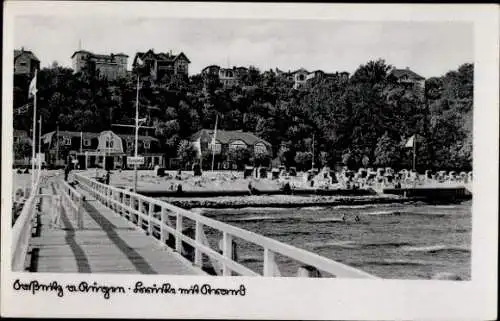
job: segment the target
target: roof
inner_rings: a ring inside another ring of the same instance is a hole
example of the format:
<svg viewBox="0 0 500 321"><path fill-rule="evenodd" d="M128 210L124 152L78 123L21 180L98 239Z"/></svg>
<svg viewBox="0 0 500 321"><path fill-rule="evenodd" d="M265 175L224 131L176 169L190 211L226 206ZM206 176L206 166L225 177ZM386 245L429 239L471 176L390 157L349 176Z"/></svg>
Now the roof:
<svg viewBox="0 0 500 321"><path fill-rule="evenodd" d="M404 69L393 69L391 72L391 74L397 78L402 78L400 77L406 76L409 78L415 79L418 80L424 80L425 78L417 74L408 68Z"/></svg>
<svg viewBox="0 0 500 321"><path fill-rule="evenodd" d="M261 142L271 147L270 143L260 138L254 134L249 132L237 131L233 131L217 130L216 136L216 140L223 144L228 144L236 140L240 140L244 141L248 145L254 145L257 143ZM191 142L201 138L205 140L210 140L214 133L214 129L202 129L196 133L191 136Z"/></svg>
<svg viewBox="0 0 500 321"><path fill-rule="evenodd" d="M301 72L304 73L309 73L305 68L301 68L291 73L293 74Z"/></svg>
<svg viewBox="0 0 500 321"><path fill-rule="evenodd" d="M148 54L153 56L155 59L159 60L170 61L174 61L182 57L189 63L191 62L183 52L182 52L177 55L173 55L170 53L154 53L153 49L150 49L146 52L137 52L134 59L134 65L138 57L142 58L141 59Z"/></svg>
<svg viewBox="0 0 500 321"><path fill-rule="evenodd" d="M80 137L81 134L85 139L87 139L97 138L101 135L102 131L98 133L92 132L66 131L59 131L59 136L74 137ZM48 143L52 138L54 134L55 136L56 131L53 131L42 135L43 140L44 138L44 143ZM138 139L141 140L146 140L157 141L159 140L151 136L138 135ZM118 134L114 133L118 136L123 139L130 138L135 138L135 135L127 134ZM104 131L102 132L106 132L108 131Z"/></svg>
<svg viewBox="0 0 500 321"><path fill-rule="evenodd" d="M219 69L221 68L217 65L209 65L202 69L202 72L204 72L211 69Z"/></svg>
<svg viewBox="0 0 500 321"><path fill-rule="evenodd" d="M94 58L109 60L113 60L114 56L118 56L127 57L129 56L123 53L114 54L112 53L108 55L104 54L96 54L89 51L83 50L77 50L79 51L75 51L71 57L72 59L76 54L81 53L85 53Z"/></svg>
<svg viewBox="0 0 500 321"><path fill-rule="evenodd" d="M31 59L38 61L40 61L39 60L33 52L28 50L20 49L22 50L14 50L14 61L16 61L18 57L22 56L23 55L28 55L30 58Z"/></svg>

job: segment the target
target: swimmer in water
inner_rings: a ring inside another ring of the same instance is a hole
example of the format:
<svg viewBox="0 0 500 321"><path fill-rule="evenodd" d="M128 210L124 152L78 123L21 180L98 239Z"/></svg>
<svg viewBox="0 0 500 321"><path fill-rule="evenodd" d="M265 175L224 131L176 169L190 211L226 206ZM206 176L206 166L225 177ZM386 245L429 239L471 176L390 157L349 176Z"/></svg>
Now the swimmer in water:
<svg viewBox="0 0 500 321"><path fill-rule="evenodd" d="M356 214L355 221L357 222L361 221L360 220L359 216L357 215Z"/></svg>
<svg viewBox="0 0 500 321"><path fill-rule="evenodd" d="M344 221L346 221L346 216L347 215L343 214L342 219Z"/></svg>

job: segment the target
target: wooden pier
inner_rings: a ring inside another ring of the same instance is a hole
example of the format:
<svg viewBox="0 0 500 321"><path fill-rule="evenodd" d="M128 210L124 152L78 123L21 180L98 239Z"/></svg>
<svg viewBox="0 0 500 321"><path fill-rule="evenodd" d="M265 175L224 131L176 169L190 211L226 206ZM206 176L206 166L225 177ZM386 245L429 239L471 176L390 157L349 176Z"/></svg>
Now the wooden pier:
<svg viewBox="0 0 500 321"><path fill-rule="evenodd" d="M38 178L13 228L12 267L14 271L74 273L106 273L188 275L204 275L283 276L275 256L284 256L299 263L297 273L291 276L304 277L377 278L360 270L258 234L177 207L163 201L104 184L75 173L74 179L75 187L57 178L41 184ZM261 247L263 256L261 271L254 271L237 261L235 239ZM219 242L209 242L205 232L206 228L219 234Z"/></svg>

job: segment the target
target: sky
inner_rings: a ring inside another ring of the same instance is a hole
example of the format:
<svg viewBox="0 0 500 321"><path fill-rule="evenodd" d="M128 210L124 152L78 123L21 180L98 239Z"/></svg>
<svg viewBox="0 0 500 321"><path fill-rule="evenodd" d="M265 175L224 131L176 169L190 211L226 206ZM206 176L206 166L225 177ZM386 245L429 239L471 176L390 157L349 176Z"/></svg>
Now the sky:
<svg viewBox="0 0 500 321"><path fill-rule="evenodd" d="M440 76L464 63L474 62L474 44L472 24L459 22L363 22L324 20L287 20L164 18L69 18L50 16L16 17L14 29L14 45L16 49L32 50L40 60L43 68L56 61L61 65L71 67L71 55L79 48L101 54L124 52L129 56L129 69L136 52L151 49L157 52L185 53L190 60L189 74L199 73L205 66L215 64L223 67L232 66L255 66L262 71L277 68L287 71L302 68L309 70L321 69L327 72L346 71L353 73L361 64L381 58L396 68L408 67L424 77Z"/></svg>

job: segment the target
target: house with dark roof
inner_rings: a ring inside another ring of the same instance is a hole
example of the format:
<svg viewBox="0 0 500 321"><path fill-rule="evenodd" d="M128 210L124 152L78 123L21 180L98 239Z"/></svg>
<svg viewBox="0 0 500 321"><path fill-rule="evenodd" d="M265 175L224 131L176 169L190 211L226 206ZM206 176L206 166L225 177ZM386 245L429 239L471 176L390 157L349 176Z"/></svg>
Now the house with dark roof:
<svg viewBox="0 0 500 321"><path fill-rule="evenodd" d="M392 69L389 75L395 79L399 83L410 89L414 89L418 94L423 94L425 89L425 78L419 75L407 67L404 69L395 69L397 68Z"/></svg>
<svg viewBox="0 0 500 321"><path fill-rule="evenodd" d="M204 153L213 153L220 158L224 158L230 150L249 149L252 154L261 153L271 155L272 151L272 147L270 143L250 132L245 132L241 130L235 130L231 131L223 130L218 130L214 136L214 129L202 129L191 136L190 140L196 150L199 158Z"/></svg>
<svg viewBox="0 0 500 321"><path fill-rule="evenodd" d="M14 74L16 75L25 74L29 76L33 75L35 71L40 69L40 61L32 51L25 50L23 46L20 50L14 50Z"/></svg>
<svg viewBox="0 0 500 321"><path fill-rule="evenodd" d="M87 72L91 74L97 74L101 77L104 77L110 80L114 80L118 78L122 78L127 76L127 67L128 55L121 53L105 55L106 54L97 54L84 50L79 50L74 52L72 56L71 55L73 69L75 73L80 72Z"/></svg>
<svg viewBox="0 0 500 321"><path fill-rule="evenodd" d="M137 52L133 61L133 67L137 69L138 59L142 60L148 69L153 80L161 80L165 77L169 77L173 75L177 75L188 76L189 72L189 64L191 63L187 56L182 52L174 55L171 51L166 53L155 53L153 49L150 49L146 52Z"/></svg>
<svg viewBox="0 0 500 321"><path fill-rule="evenodd" d="M92 132L60 131L53 131L42 135L42 148L46 153L46 159L48 159L50 164L56 164L56 159L63 160L67 160L70 156L74 159L78 160L82 167L86 168L91 167L102 166L104 161L104 156L106 159L107 167L118 168L127 168L127 156L133 156L135 152L135 135L125 134L117 134L109 130L98 133ZM164 156L160 149L159 139L149 136L138 135L138 151L139 155L144 157L145 161L144 167L152 167L156 165L164 166ZM62 163L58 160L57 164Z"/></svg>

